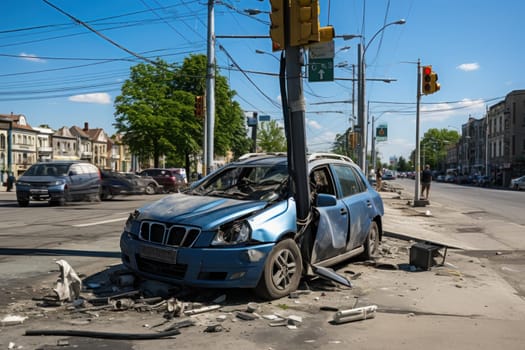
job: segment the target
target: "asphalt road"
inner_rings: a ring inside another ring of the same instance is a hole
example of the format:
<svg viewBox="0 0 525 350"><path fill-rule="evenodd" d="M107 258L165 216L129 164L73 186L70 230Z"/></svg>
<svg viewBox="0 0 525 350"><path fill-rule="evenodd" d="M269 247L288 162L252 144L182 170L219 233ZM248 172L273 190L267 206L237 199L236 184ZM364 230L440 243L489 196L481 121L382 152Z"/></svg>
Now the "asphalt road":
<svg viewBox="0 0 525 350"><path fill-rule="evenodd" d="M352 280L354 287L350 290L318 279L305 281L301 288L308 291L295 298L284 298L271 302L256 300L248 290L194 291L179 300L209 304L218 296L225 296L220 310L194 316L195 326L182 329L180 335L168 339L150 340L116 340L70 336L26 336L25 331L38 329L55 330L103 331L114 333L153 333L179 320L165 318L164 310L155 311L91 309L78 309L69 304L58 306L42 305L42 298L51 293L58 276L57 259L66 259L85 281L97 281L115 293L121 292L108 276L120 266L118 240L126 217L135 208L160 196L133 196L97 203L75 203L62 207L48 207L45 202L19 209L12 193L0 193L0 320L9 314L28 317L22 324L1 327L0 346L21 346L25 349L91 349L103 347L118 349L214 349L218 348L241 349L401 349L491 349L495 347L522 349L525 342L525 284L523 224L509 221L494 205L500 193L484 201L475 195L480 189L433 185L429 207L413 208L408 204L413 180L397 180L392 184L403 189L397 192L382 192L386 208L385 229L390 235L381 243L382 253L375 262L351 261L335 268ZM410 248L414 241L427 239L463 249L449 249L444 266L436 266L429 271L414 270L408 265ZM332 323L335 311L370 305L379 307L374 319L336 325ZM271 327L267 315L300 318L297 327ZM252 302L256 303L260 317L248 321L237 316ZM499 191L519 201L525 193ZM83 290L83 298L97 296L97 290ZM218 324L217 333L205 332L208 326Z"/></svg>

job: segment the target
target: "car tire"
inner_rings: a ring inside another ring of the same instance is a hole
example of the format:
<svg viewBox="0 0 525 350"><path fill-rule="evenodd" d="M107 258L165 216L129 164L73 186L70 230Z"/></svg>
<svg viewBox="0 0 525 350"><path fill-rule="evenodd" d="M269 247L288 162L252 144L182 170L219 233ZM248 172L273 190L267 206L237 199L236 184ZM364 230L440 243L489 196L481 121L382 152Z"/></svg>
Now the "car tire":
<svg viewBox="0 0 525 350"><path fill-rule="evenodd" d="M157 187L153 184L148 184L145 189L145 194L150 195L156 194L157 192Z"/></svg>
<svg viewBox="0 0 525 350"><path fill-rule="evenodd" d="M376 222L373 220L370 226L369 231L363 244L364 248L364 251L361 256L363 260L369 260L373 258L377 254L379 246L379 230Z"/></svg>
<svg viewBox="0 0 525 350"><path fill-rule="evenodd" d="M104 187L104 188L101 189L100 195L100 199L103 200L110 200L112 197L112 195L109 189Z"/></svg>
<svg viewBox="0 0 525 350"><path fill-rule="evenodd" d="M296 243L291 239L286 239L277 243L267 257L265 263L262 275L255 290L256 295L266 300L271 300L281 298L288 295L298 288L302 275L302 262L301 253Z"/></svg>
<svg viewBox="0 0 525 350"><path fill-rule="evenodd" d="M21 200L19 200L18 203L20 207L27 207L29 205L29 201Z"/></svg>

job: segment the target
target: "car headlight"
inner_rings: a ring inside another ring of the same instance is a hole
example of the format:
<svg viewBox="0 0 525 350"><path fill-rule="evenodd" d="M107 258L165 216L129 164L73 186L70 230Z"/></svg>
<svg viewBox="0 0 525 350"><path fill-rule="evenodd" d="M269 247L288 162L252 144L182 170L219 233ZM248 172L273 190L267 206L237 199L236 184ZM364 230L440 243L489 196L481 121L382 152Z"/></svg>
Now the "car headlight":
<svg viewBox="0 0 525 350"><path fill-rule="evenodd" d="M237 244L248 241L251 235L251 229L248 223L244 220L230 223L223 225L219 228L212 242L212 245L232 245Z"/></svg>
<svg viewBox="0 0 525 350"><path fill-rule="evenodd" d="M17 181L19 182L16 182L16 186L30 186L30 184L26 182L21 181Z"/></svg>
<svg viewBox="0 0 525 350"><path fill-rule="evenodd" d="M65 180L56 180L52 182L51 181L51 185L52 185L56 186L65 184Z"/></svg>
<svg viewBox="0 0 525 350"><path fill-rule="evenodd" d="M140 214L139 210L136 210L130 214L127 219L124 226L124 231L126 232L133 233L132 230L133 223L137 218Z"/></svg>

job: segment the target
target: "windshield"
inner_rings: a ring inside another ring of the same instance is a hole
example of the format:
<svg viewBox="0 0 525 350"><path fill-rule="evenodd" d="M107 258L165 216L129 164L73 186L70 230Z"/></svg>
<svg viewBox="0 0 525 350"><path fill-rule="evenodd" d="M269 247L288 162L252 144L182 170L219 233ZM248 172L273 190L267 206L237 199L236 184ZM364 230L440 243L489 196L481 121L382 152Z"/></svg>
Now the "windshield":
<svg viewBox="0 0 525 350"><path fill-rule="evenodd" d="M190 193L201 195L209 195L242 199L257 200L273 200L278 198L284 193L288 177L287 167L280 164L276 165L228 167L224 168L192 189Z"/></svg>
<svg viewBox="0 0 525 350"><path fill-rule="evenodd" d="M24 174L28 176L60 176L67 175L68 168L68 164L35 164L28 169Z"/></svg>

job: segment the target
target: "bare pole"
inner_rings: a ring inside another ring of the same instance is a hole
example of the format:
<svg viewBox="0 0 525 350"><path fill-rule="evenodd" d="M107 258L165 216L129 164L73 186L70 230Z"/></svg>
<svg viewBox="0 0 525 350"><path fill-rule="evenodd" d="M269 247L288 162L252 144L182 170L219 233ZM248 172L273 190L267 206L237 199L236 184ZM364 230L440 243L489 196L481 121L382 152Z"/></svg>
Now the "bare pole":
<svg viewBox="0 0 525 350"><path fill-rule="evenodd" d="M206 90L206 105L205 142L205 166L206 174L208 174L212 169L214 161L214 137L215 115L215 52L214 7L214 0L208 0L208 28L207 63Z"/></svg>
<svg viewBox="0 0 525 350"><path fill-rule="evenodd" d="M417 93L416 116L416 137L415 168L415 185L414 202L414 206L419 200L420 175L420 130L420 111L421 89L421 75L420 60L418 57L417 66Z"/></svg>

